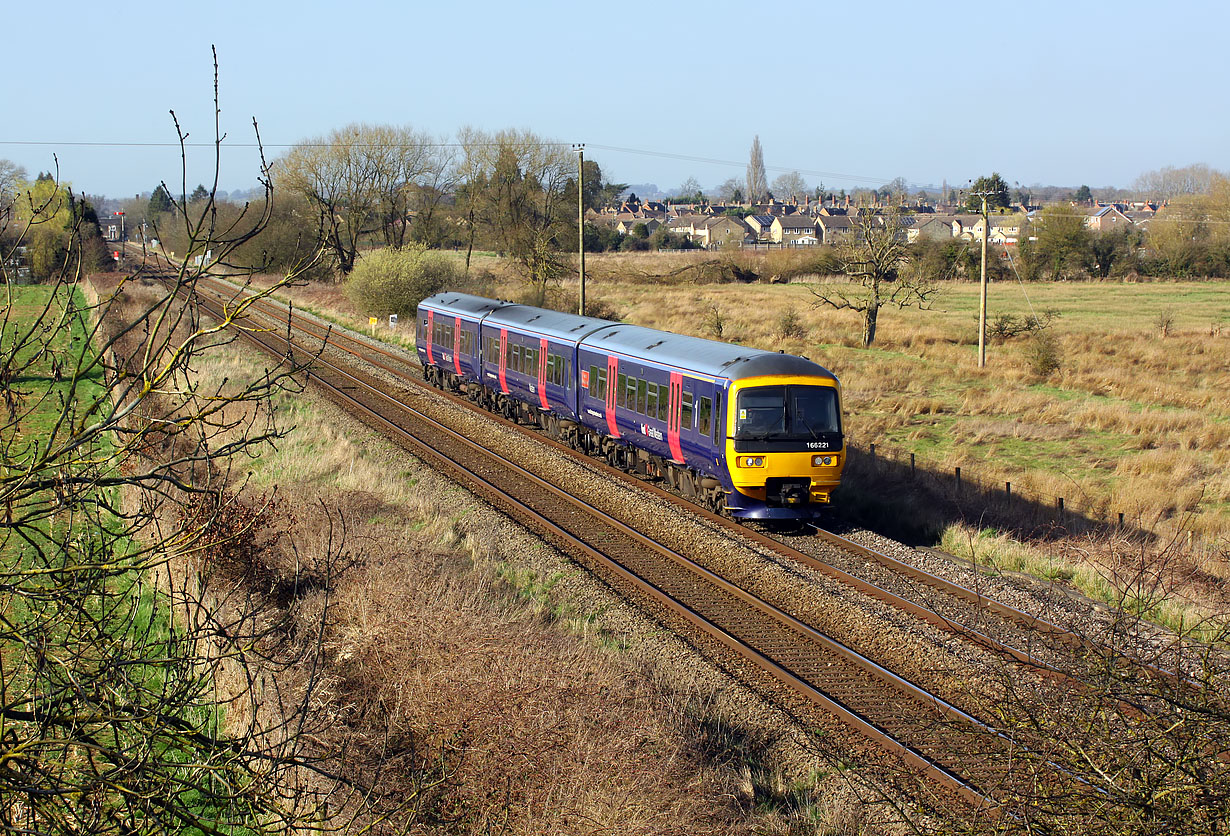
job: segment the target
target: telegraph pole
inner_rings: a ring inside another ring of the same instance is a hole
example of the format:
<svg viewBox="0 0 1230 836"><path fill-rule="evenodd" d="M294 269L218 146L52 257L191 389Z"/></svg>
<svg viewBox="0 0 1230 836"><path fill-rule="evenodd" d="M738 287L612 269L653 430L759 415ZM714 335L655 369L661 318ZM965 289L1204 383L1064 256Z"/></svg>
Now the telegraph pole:
<svg viewBox="0 0 1230 836"><path fill-rule="evenodd" d="M579 301L578 314L583 316L585 312L585 257L584 234L584 174L583 170L584 158L584 143L572 145L578 153L578 224L579 256Z"/></svg>
<svg viewBox="0 0 1230 836"><path fill-rule="evenodd" d="M989 220L987 198L987 193L981 193L984 226L981 251L980 313L979 311L979 351L978 368L984 368L986 364L987 298L987 256L989 233Z"/></svg>

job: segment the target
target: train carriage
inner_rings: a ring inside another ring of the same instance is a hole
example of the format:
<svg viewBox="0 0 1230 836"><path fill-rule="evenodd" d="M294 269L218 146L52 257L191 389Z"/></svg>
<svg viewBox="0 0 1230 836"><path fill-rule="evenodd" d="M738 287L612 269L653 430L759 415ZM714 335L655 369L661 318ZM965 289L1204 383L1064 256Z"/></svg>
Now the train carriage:
<svg viewBox="0 0 1230 836"><path fill-rule="evenodd" d="M506 303L462 293L442 293L424 300L419 306L416 321L416 348L426 379L439 387L467 393L467 382L477 382L480 378L479 334L481 321L494 310L503 307Z"/></svg>
<svg viewBox="0 0 1230 836"><path fill-rule="evenodd" d="M493 395L495 408L506 414L519 410L521 417L534 420L556 435L568 436L577 419L576 350L581 339L598 330L611 327L613 323L605 320L509 303L489 314L482 322L481 331L483 343L482 382Z"/></svg>

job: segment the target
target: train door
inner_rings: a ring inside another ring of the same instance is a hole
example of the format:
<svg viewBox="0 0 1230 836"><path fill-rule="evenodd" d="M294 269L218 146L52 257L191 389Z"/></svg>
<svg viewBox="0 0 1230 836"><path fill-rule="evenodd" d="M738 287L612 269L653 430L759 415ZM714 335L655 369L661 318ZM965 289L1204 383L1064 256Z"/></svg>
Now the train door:
<svg viewBox="0 0 1230 836"><path fill-rule="evenodd" d="M604 394L605 398L607 424L611 436L616 438L620 437L617 424L616 404L618 373L618 357L609 354L606 375L606 382Z"/></svg>
<svg viewBox="0 0 1230 836"><path fill-rule="evenodd" d="M547 395L547 386L548 382L547 369L547 363L549 352L549 344L547 338L540 338L539 344L538 363L538 391L540 404L544 410L549 410L550 407Z"/></svg>
<svg viewBox="0 0 1230 836"><path fill-rule="evenodd" d="M498 376L501 391L506 394L509 392L506 376L508 353L508 332L506 328L501 328L499 339Z"/></svg>
<svg viewBox="0 0 1230 836"><path fill-rule="evenodd" d="M669 382L669 393L667 423L667 431L668 443L673 461L678 464L684 464L684 459L681 447L680 431L681 427L682 393L682 373L671 372Z"/></svg>

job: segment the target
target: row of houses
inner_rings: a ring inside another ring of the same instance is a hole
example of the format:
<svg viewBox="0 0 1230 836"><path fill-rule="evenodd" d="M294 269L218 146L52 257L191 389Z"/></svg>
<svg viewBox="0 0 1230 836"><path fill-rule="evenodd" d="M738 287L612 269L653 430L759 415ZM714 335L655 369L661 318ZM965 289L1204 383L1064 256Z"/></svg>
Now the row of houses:
<svg viewBox="0 0 1230 836"><path fill-rule="evenodd" d="M773 245L784 247L805 247L837 243L855 229L857 216L865 213L880 214L879 208L815 205L781 204L753 207L753 213L742 218L724 212L730 207L677 206L651 203L632 206L625 204L617 213L590 213L590 221L609 223L622 235L633 234L639 225L649 234L664 226L672 233L684 235L700 247L715 248L735 243L746 246ZM985 236L990 243L1006 246L1017 245L1024 227L1036 216L1037 210L993 214L986 220L979 214L937 212L935 207L900 207L907 237L911 243L920 239L941 240L955 238L970 242L981 242ZM1126 227L1145 228L1158 207L1151 205L1129 207L1108 205L1073 206L1072 211L1083 215L1085 224L1092 231L1103 232Z"/></svg>

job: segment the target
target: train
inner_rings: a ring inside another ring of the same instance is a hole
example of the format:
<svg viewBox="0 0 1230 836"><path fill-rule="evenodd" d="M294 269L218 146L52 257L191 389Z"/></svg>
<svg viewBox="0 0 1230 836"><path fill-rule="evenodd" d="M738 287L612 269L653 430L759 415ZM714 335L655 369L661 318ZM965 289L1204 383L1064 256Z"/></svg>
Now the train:
<svg viewBox="0 0 1230 836"><path fill-rule="evenodd" d="M840 380L828 370L806 358L456 292L442 292L421 301L416 313L416 349L426 381L515 421L533 425L563 443L644 478L661 481L703 507L739 520L798 521L815 518L831 502L845 463Z"/></svg>

